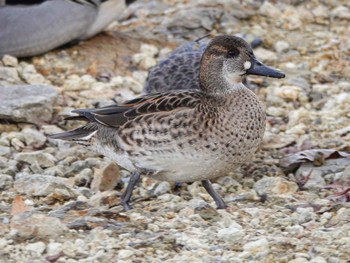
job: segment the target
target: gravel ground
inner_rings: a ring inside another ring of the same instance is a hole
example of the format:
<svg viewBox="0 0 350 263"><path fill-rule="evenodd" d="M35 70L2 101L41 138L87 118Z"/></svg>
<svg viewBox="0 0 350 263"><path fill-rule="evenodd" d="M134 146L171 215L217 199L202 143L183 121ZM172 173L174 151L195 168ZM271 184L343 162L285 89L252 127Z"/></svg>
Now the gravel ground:
<svg viewBox="0 0 350 263"><path fill-rule="evenodd" d="M112 23L108 32L71 48L58 50L31 59L21 60L6 55L0 62L0 133L0 262L85 262L260 262L325 263L350 262L350 158L345 152L350 152L350 26L350 5L348 1L251 1L165 0L161 1L137 1L125 12L123 21ZM73 127L62 119L74 108L103 106L113 102L133 98L141 92L149 69L181 43L200 37L210 32L215 33L244 33L248 38L259 37L264 44L255 50L256 56L265 63L281 69L287 76L283 81L256 77L249 78L266 107L268 118L264 143L252 162L238 170L217 180L213 185L230 205L226 210L216 210L214 202L198 182L177 186L144 178L134 193L134 210L123 212L118 198L128 179L128 174L106 158L99 156L78 144L46 139L46 135Z"/></svg>

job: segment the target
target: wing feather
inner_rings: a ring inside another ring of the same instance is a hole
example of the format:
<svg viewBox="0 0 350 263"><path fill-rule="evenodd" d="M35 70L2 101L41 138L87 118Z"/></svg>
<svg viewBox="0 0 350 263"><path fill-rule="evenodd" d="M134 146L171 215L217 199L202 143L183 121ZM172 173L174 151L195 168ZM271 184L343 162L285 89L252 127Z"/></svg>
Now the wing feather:
<svg viewBox="0 0 350 263"><path fill-rule="evenodd" d="M89 121L99 123L108 127L115 127L117 128L123 125L127 122L137 117L145 115L154 115L159 113L170 112L175 110L195 108L202 99L204 95L199 91L194 90L192 91L186 91L172 92L142 96L138 98L122 103L94 109L80 109L72 111L80 115L75 117L77 119L82 117ZM67 119L73 119L75 118L69 117Z"/></svg>

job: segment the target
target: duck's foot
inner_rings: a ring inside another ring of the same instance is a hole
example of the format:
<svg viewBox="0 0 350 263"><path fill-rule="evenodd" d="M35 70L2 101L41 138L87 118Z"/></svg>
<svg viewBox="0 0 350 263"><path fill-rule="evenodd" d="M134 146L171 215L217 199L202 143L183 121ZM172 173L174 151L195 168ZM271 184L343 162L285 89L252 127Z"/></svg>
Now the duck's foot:
<svg viewBox="0 0 350 263"><path fill-rule="evenodd" d="M214 189L212 186L211 182L208 180L203 180L201 181L203 186L210 195L214 200L217 206L217 209L223 209L227 208L227 206L223 199L221 197Z"/></svg>
<svg viewBox="0 0 350 263"><path fill-rule="evenodd" d="M129 204L130 199L132 195L133 190L140 178L140 174L137 172L132 172L129 182L125 191L122 195L121 198L121 204L123 207L125 211L127 211L132 209L134 208L130 205Z"/></svg>

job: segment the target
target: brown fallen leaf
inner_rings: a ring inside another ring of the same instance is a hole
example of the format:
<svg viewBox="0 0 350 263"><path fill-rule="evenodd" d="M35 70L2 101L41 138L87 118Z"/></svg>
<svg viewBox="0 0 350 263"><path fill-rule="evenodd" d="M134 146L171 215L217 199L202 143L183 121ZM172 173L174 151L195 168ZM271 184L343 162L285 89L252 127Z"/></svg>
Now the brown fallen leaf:
<svg viewBox="0 0 350 263"><path fill-rule="evenodd" d="M13 216L20 213L27 211L29 211L31 208L27 206L20 195L17 195L14 199L12 203L11 214Z"/></svg>

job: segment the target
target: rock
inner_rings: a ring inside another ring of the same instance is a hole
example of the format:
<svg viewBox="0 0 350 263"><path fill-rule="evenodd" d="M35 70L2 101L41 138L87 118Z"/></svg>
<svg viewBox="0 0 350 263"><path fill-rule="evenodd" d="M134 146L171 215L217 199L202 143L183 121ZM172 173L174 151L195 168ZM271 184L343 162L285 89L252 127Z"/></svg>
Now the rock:
<svg viewBox="0 0 350 263"><path fill-rule="evenodd" d="M289 49L289 45L288 42L281 40L280 40L276 42L274 48L275 46L275 49L277 53L281 53L287 51Z"/></svg>
<svg viewBox="0 0 350 263"><path fill-rule="evenodd" d="M90 168L86 168L81 171L74 177L75 181L75 184L78 186L85 186L90 185L91 182L93 177L93 172Z"/></svg>
<svg viewBox="0 0 350 263"><path fill-rule="evenodd" d="M6 80L5 84L6 83L16 83L20 82L20 80L17 69L16 68L8 67L0 67L0 81L2 80ZM2 98L2 94L0 94L1 101L5 102ZM0 106L0 110L2 109L1 107L2 105ZM3 88L2 86L1 88Z"/></svg>
<svg viewBox="0 0 350 263"><path fill-rule="evenodd" d="M6 146L0 146L0 156L8 156L11 152L11 148Z"/></svg>
<svg viewBox="0 0 350 263"><path fill-rule="evenodd" d="M259 12L261 15L266 16L270 18L275 19L277 17L281 17L282 14L280 10L273 5L273 4L268 1L264 1L263 5L260 7Z"/></svg>
<svg viewBox="0 0 350 263"><path fill-rule="evenodd" d="M293 219L293 216L296 220L296 222L295 223L299 225L308 222L317 218L316 214L315 213L313 208L311 207L305 207L307 208L302 207L298 207L296 210L296 214L295 212L292 216Z"/></svg>
<svg viewBox="0 0 350 263"><path fill-rule="evenodd" d="M16 67L18 66L18 62L17 58L10 55L5 55L2 57L2 61L5 66Z"/></svg>
<svg viewBox="0 0 350 263"><path fill-rule="evenodd" d="M154 190L154 194L157 195L161 195L167 193L169 193L171 190L171 186L169 182L163 181L158 184Z"/></svg>
<svg viewBox="0 0 350 263"><path fill-rule="evenodd" d="M310 260L310 263L325 263L329 262L328 260L320 256L317 256L313 258Z"/></svg>
<svg viewBox="0 0 350 263"><path fill-rule="evenodd" d="M276 195L293 194L298 190L298 186L296 183L292 182L280 177L265 177L257 181L254 185L254 190L260 195Z"/></svg>
<svg viewBox="0 0 350 263"><path fill-rule="evenodd" d="M306 189L311 189L318 190L326 185L326 183L324 177L327 172L327 167L325 170L319 169L318 170L316 166L314 170L314 165L311 163L302 163L297 172L296 173L296 178L307 178L306 183L302 186Z"/></svg>
<svg viewBox="0 0 350 263"><path fill-rule="evenodd" d="M223 239L231 243L235 243L240 241L244 236L245 235L245 231L246 230L242 229L242 226L235 222L232 222L230 226L223 228L219 229L217 233L218 238Z"/></svg>
<svg viewBox="0 0 350 263"><path fill-rule="evenodd" d="M20 132L23 134L24 138L24 140L27 146L31 146L35 148L40 148L44 145L47 140L47 137L42 133L41 132L31 128L25 128Z"/></svg>
<svg viewBox="0 0 350 263"><path fill-rule="evenodd" d="M140 53L143 53L153 57L155 57L159 52L158 48L156 46L147 44L141 44L140 51Z"/></svg>
<svg viewBox="0 0 350 263"><path fill-rule="evenodd" d="M63 251L63 245L61 243L55 242L50 242L47 246L47 254L50 255L56 255Z"/></svg>
<svg viewBox="0 0 350 263"><path fill-rule="evenodd" d="M16 179L14 186L19 193L23 193L32 196L45 196L45 197L57 195L57 199L59 196L65 200L75 197L75 193L73 191L70 187L71 183L68 179L57 177L45 175L35 174L29 175L23 174L19 174Z"/></svg>
<svg viewBox="0 0 350 263"><path fill-rule="evenodd" d="M57 92L53 87L44 85L19 85L17 86L0 86L0 101L2 102L0 106L0 119L5 119L17 122L26 122L38 124L51 120L53 110L52 106L57 96Z"/></svg>
<svg viewBox="0 0 350 263"><path fill-rule="evenodd" d="M92 196L91 197L88 201L88 204L92 206L97 207L105 206L109 207L117 205L121 204L120 203L120 199L116 191L104 191L102 192L98 192Z"/></svg>
<svg viewBox="0 0 350 263"><path fill-rule="evenodd" d="M43 214L34 214L31 212L25 212L13 216L11 220L11 233L14 238L25 239L29 239L34 238L38 239L43 238L54 238L60 235L68 230L65 225L62 224L59 219L52 217L47 216Z"/></svg>
<svg viewBox="0 0 350 263"><path fill-rule="evenodd" d="M292 260L289 261L289 263L307 263L311 262L309 261L305 258L301 257L297 257L299 258L296 258Z"/></svg>
<svg viewBox="0 0 350 263"><path fill-rule="evenodd" d="M295 30L301 27L302 26L302 22L299 17L299 13L295 8L291 7L288 7L284 12L282 17L285 22L284 27L285 29L290 30Z"/></svg>
<svg viewBox="0 0 350 263"><path fill-rule="evenodd" d="M264 48L260 47L256 49L255 48L254 53L258 60L263 61L261 62L268 63L274 61L277 59L275 52L273 52Z"/></svg>
<svg viewBox="0 0 350 263"><path fill-rule="evenodd" d="M34 84L38 84L45 83L46 81L46 80L41 74L37 73L36 69L35 69L34 65L30 64L27 63L22 61L20 64L21 68L22 66L22 71L20 72L21 78L22 78L27 82L25 83Z"/></svg>
<svg viewBox="0 0 350 263"><path fill-rule="evenodd" d="M241 257L248 258L246 257L262 258L269 254L270 250L269 243L266 238L262 238L255 241L250 241L252 242L246 243L243 247L243 253L239 256Z"/></svg>
<svg viewBox="0 0 350 263"><path fill-rule="evenodd" d="M350 18L350 12L349 8L341 5L342 6L338 6L334 8L331 12L331 16L337 18L349 20Z"/></svg>
<svg viewBox="0 0 350 263"><path fill-rule="evenodd" d="M26 246L25 248L27 251L34 252L40 255L41 254L45 251L46 247L45 243L40 241L39 242L31 243L27 245Z"/></svg>
<svg viewBox="0 0 350 263"><path fill-rule="evenodd" d="M262 145L263 149L279 149L287 146L292 144L296 142L297 138L298 137L293 135L275 134L270 132L266 132L263 138L263 143Z"/></svg>
<svg viewBox="0 0 350 263"><path fill-rule="evenodd" d="M298 98L301 92L301 88L296 86L293 86L285 85L280 87L276 90L276 91L275 95L287 101L296 101Z"/></svg>
<svg viewBox="0 0 350 263"><path fill-rule="evenodd" d="M121 249L118 253L118 259L120 259L124 260L129 258L133 256L134 254L134 252L130 250L125 249Z"/></svg>
<svg viewBox="0 0 350 263"><path fill-rule="evenodd" d="M11 188L13 185L13 181L14 181L12 176L5 174L0 174L0 190L5 190Z"/></svg>
<svg viewBox="0 0 350 263"><path fill-rule="evenodd" d="M91 189L96 192L99 191L104 191L113 190L120 181L121 177L120 176L120 172L119 167L113 162L111 162L105 166L101 169L96 169L91 184Z"/></svg>
<svg viewBox="0 0 350 263"><path fill-rule="evenodd" d="M327 7L321 4L320 5L316 5L318 6L312 10L313 15L316 17L316 21L319 22L323 21L321 19L327 18L328 17L330 13Z"/></svg>
<svg viewBox="0 0 350 263"><path fill-rule="evenodd" d="M55 157L48 153L45 153L41 151L38 151L34 152L23 152L15 154L14 157L15 160L20 162L24 162L30 164L37 162L38 164L41 168L45 168L54 166L57 161Z"/></svg>

